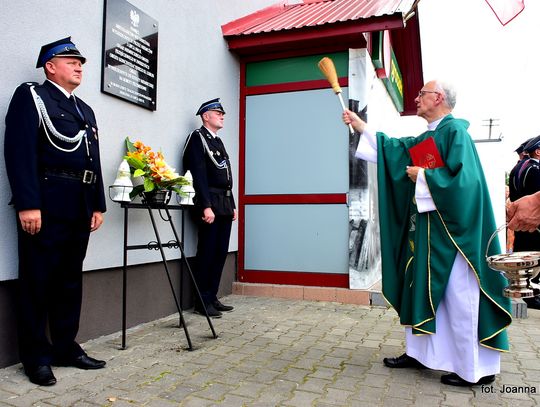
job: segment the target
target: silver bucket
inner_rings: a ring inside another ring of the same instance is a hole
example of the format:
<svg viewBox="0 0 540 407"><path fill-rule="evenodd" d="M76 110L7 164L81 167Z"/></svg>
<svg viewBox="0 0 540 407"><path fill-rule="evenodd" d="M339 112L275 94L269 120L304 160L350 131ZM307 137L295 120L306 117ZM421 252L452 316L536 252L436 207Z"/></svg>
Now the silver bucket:
<svg viewBox="0 0 540 407"><path fill-rule="evenodd" d="M497 229L491 236L488 242L486 250L486 260L490 268L503 274L509 282L508 286L503 290L504 296L511 298L529 298L540 295L540 285L531 282L530 280L538 275L540 271L540 251L526 251L493 255L488 257L488 252L492 241L499 232L504 228L506 228L506 224Z"/></svg>

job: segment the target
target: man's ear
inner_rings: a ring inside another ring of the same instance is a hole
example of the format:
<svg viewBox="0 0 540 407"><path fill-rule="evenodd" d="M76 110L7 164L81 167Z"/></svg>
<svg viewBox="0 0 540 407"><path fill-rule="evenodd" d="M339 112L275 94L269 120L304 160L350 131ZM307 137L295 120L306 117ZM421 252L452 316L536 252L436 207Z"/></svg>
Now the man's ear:
<svg viewBox="0 0 540 407"><path fill-rule="evenodd" d="M53 62L51 61L47 61L44 66L44 68L45 74L49 74L47 73L54 74L55 72L55 66Z"/></svg>

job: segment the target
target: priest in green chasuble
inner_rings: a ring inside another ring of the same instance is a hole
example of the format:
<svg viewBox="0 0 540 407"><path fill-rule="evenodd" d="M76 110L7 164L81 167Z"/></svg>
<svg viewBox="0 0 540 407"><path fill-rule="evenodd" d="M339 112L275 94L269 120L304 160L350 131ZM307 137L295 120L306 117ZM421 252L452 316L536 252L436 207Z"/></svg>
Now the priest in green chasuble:
<svg viewBox="0 0 540 407"><path fill-rule="evenodd" d="M506 328L511 324L511 303L502 293L507 281L501 274L488 268L485 256L489 239L496 228L489 194L481 164L473 141L467 131L468 123L451 115L456 99L452 86L439 81L430 81L423 86L415 100L418 115L428 122L428 130L417 137L391 138L371 128L352 111L343 112L343 120L361 134L356 156L377 163L377 173L382 265L382 287L385 298L395 308L406 331L406 352L402 356L385 358L383 363L390 368L428 368L449 372L441 377L441 382L449 385L466 386L491 383L500 371L500 353L509 350ZM499 241L495 238L488 250L490 255L500 253ZM420 162L417 154L410 154L419 150Z"/></svg>

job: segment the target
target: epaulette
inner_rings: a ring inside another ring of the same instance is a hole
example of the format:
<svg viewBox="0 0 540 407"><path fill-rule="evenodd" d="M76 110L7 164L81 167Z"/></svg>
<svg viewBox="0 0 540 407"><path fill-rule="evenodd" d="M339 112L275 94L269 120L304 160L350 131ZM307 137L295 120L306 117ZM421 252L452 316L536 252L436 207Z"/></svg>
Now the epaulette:
<svg viewBox="0 0 540 407"><path fill-rule="evenodd" d="M26 92L32 92L32 90L41 85L37 82L23 82L17 87L22 89Z"/></svg>

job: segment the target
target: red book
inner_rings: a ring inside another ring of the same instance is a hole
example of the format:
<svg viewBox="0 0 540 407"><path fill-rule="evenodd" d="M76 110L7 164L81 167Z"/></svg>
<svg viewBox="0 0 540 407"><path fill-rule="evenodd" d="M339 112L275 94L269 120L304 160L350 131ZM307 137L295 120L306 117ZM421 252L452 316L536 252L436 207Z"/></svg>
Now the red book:
<svg viewBox="0 0 540 407"><path fill-rule="evenodd" d="M434 141L433 137L430 137L425 140L410 148L409 152L414 166L418 166L424 168L432 169L445 166Z"/></svg>

